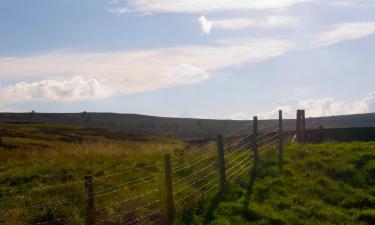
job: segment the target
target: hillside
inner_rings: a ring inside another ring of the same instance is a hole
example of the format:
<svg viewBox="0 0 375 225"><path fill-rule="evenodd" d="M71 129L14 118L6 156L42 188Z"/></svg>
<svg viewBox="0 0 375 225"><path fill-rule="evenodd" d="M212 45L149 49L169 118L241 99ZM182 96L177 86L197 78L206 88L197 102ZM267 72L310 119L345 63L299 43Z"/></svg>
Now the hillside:
<svg viewBox="0 0 375 225"><path fill-rule="evenodd" d="M95 113L0 113L0 122L15 123L13 122L42 123L52 123L72 125L82 125L87 127L102 128L108 128L136 133L157 134L171 135L188 139L214 138L219 133L225 134L230 133L246 125L251 129L251 121L218 120L200 119L176 118L159 117L131 114ZM316 118L307 118L306 123L307 129L314 129L320 126L327 128L369 127L375 126L375 112L368 114L352 115ZM284 120L284 125L286 130L295 130L295 120ZM264 120L260 120L259 127L270 121Z"/></svg>
<svg viewBox="0 0 375 225"><path fill-rule="evenodd" d="M213 224L217 225L232 224L243 225L247 224L258 225L270 224L275 225L299 224L303 225L323 224L328 225L332 224L349 225L357 224L362 225L375 225L375 142L356 142L354 143L329 143L318 145L309 145L301 146L297 145L287 146L286 151L286 162L283 175L279 173L277 167L277 154L271 152L261 158L261 163L258 175L252 187L248 189L248 175L245 174L230 186L230 190L224 197L208 201L194 211L186 211L184 216L179 218L178 224Z"/></svg>

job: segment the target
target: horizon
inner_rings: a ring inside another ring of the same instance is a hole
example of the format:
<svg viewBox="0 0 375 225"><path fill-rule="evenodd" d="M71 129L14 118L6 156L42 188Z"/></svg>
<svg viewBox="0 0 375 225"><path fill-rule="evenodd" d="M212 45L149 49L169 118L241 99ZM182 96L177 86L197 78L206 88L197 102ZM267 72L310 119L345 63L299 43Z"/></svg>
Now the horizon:
<svg viewBox="0 0 375 225"><path fill-rule="evenodd" d="M39 112L32 110L33 111L25 112L27 111L21 112L22 111L16 112L10 112L3 111L5 112L0 112L0 116L2 114L31 114L29 113L38 114L80 114L84 113L91 114L108 114L125 115L123 116L129 115L151 117L170 119L195 120L207 120L228 121L239 121L237 122L246 121L253 121L253 118L238 120L240 119L213 118L191 117L178 117L158 116L145 114L129 113L104 112L87 111L77 112ZM318 116L312 117L307 114L306 119L311 119L326 118L335 117L356 116L367 115L371 114L375 114L375 112L369 112L365 113L349 114L334 115L322 116ZM274 117L273 118L267 117L268 118L256 114L252 116L258 118L258 120L278 120L278 118ZM282 116L286 120L294 120L297 118L293 117L288 117Z"/></svg>
<svg viewBox="0 0 375 225"><path fill-rule="evenodd" d="M305 108L308 116L317 117L370 113L375 112L374 65L372 60L375 56L375 3L370 1L344 0L293 0L233 1L229 3L225 1L147 0L63 0L49 1L5 0L0 3L0 26L2 33L0 40L0 112L24 112L67 113L87 111L146 115L162 117L249 120L255 115L265 118L276 118L278 109L282 109L286 118L295 118L295 111L299 108Z"/></svg>

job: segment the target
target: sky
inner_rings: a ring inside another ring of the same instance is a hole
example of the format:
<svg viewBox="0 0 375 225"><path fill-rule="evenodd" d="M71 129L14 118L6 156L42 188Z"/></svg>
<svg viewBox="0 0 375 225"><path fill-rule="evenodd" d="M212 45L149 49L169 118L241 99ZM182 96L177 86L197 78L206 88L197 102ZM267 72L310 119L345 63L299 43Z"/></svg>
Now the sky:
<svg viewBox="0 0 375 225"><path fill-rule="evenodd" d="M311 117L375 112L375 0L32 0L0 0L0 112L27 112L33 110L40 112L102 112L133 113L159 116L219 119L249 119L256 115L262 118L275 118L279 109L283 110L285 117L294 118L296 109L306 109L306 116Z"/></svg>

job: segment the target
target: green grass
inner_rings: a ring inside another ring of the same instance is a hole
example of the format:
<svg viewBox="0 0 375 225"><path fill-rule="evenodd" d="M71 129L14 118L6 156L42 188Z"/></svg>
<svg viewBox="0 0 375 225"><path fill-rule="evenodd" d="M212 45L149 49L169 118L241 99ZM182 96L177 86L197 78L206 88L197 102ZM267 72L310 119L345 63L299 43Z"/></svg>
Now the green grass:
<svg viewBox="0 0 375 225"><path fill-rule="evenodd" d="M231 183L226 194L213 200L207 200L193 210L187 210L182 217L177 218L176 224L213 224L217 225L232 224L257 224L261 225L296 224L375 224L375 142L365 143L356 142L352 143L329 143L317 145L297 145L287 146L285 158L284 172L280 174L277 168L277 154L269 153L261 157L261 162L258 174L253 185L249 187L249 182L246 174Z"/></svg>
<svg viewBox="0 0 375 225"><path fill-rule="evenodd" d="M171 138L128 133L110 130L48 124L0 124L0 224L12 225L41 224L85 224L85 201L83 177L88 174L94 175L94 191L99 194L95 199L97 220L113 218L101 224L122 224L144 216L157 210L157 214L145 217L143 223L148 224L159 219L162 214L160 210L164 197L163 183L164 179L163 155L167 153L172 154L173 178L177 215L175 224L353 224L374 224L375 214L375 142L329 143L318 145L296 145L286 146L284 171L280 175L277 165L277 153L271 148L261 149L261 161L257 177L249 188L248 170L249 164L242 168L235 166L249 155L248 151L226 153L228 175L235 175L228 178L228 190L224 196L215 195L217 189L213 185L218 183L216 147L214 142L198 147L187 148L185 142ZM132 197L155 190L159 190L124 203L124 201ZM207 159L188 167L192 163L207 157ZM137 184L137 179L151 177L142 181ZM151 205L146 205L156 200L162 201ZM242 171L242 175L238 177L235 171ZM58 204L44 205L52 202L59 202ZM66 221L54 220L65 217Z"/></svg>
<svg viewBox="0 0 375 225"><path fill-rule="evenodd" d="M159 178L163 168L162 161L164 153L174 154L175 150L185 148L184 142L174 139L161 137L127 134L129 133L99 129L101 130L72 126L66 126L47 124L0 124L1 145L0 152L0 224L33 224L59 218L68 218L69 224L83 224L85 208L84 187L83 177L88 174L93 174L95 192L103 192L101 196L96 198L96 206L100 208L147 191L160 185L159 180L149 179L147 185L135 185L131 182L140 178L153 176ZM121 205L107 209L103 209L97 213L98 217L105 218L119 213L127 205ZM141 199L136 199L137 203L159 197L159 193L154 193ZM55 204L35 208L34 206L43 205L67 199L68 203ZM58 221L50 224L59 224ZM66 224L63 220L60 224Z"/></svg>

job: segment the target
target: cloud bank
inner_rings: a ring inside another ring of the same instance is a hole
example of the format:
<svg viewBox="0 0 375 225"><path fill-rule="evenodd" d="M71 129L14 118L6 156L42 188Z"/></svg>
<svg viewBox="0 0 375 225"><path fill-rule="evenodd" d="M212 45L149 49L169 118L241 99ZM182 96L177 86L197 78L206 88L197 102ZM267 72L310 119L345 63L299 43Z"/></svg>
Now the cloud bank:
<svg viewBox="0 0 375 225"><path fill-rule="evenodd" d="M333 98L314 99L298 100L291 100L286 104L281 104L269 111L262 113L257 116L261 119L274 119L278 118L278 111L282 109L284 118L288 118L293 119L296 117L296 113L297 109L305 109L306 111L307 117L320 117L340 115L357 114L374 112L375 108L375 93L371 93L362 99L357 101L346 103L338 101ZM234 120L252 120L254 115L244 112L236 112L226 117Z"/></svg>
<svg viewBox="0 0 375 225"><path fill-rule="evenodd" d="M76 84L78 89L82 88L82 81L96 81L97 86L102 86L99 80L105 80L105 87L111 95L123 95L156 90L165 87L194 84L207 80L210 73L228 67L242 64L259 62L280 56L291 50L292 46L289 42L275 39L235 39L231 40L221 40L211 46L190 46L174 48L102 53L68 53L58 52L18 58L0 58L0 75L4 80L17 78L21 80L36 80L31 83L21 82L15 85L0 89L0 96L7 96L16 93L26 92L25 96L43 100L63 100L78 99L74 94L66 96L64 90ZM86 99L90 96L87 92L82 92L82 99ZM29 97L20 98L23 94L19 94L19 98L13 98L20 102L20 99L29 100ZM72 77L82 78L78 81ZM40 93L40 89L48 91ZM7 101L15 101L12 97Z"/></svg>
<svg viewBox="0 0 375 225"><path fill-rule="evenodd" d="M102 84L98 80L94 79L85 79L81 77L75 77L68 80L44 80L36 82L20 82L5 88L0 91L0 101L3 103L8 103L31 100L66 101L89 100L104 98L110 96L110 91Z"/></svg>

